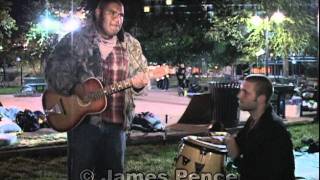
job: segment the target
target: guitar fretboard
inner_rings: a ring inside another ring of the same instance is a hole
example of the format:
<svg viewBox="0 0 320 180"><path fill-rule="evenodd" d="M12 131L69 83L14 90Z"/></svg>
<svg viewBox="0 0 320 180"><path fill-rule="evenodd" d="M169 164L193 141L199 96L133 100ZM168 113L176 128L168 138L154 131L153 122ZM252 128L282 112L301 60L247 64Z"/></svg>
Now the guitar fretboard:
<svg viewBox="0 0 320 180"><path fill-rule="evenodd" d="M88 101L95 100L99 99L105 96L108 96L121 91L129 88L133 86L131 79L126 79L128 80L121 81L108 86L107 86L101 90L94 92L91 93L84 97L84 101Z"/></svg>
<svg viewBox="0 0 320 180"><path fill-rule="evenodd" d="M108 96L121 91L129 88L133 86L132 81L132 79L129 79L125 80L115 83L95 92L91 92L82 99L86 102L88 102L92 100L97 100L106 96ZM167 74L168 70L167 71L167 67L159 67L161 68L156 68L150 71L145 71L143 72L147 73L149 78L152 79L161 77Z"/></svg>
<svg viewBox="0 0 320 180"><path fill-rule="evenodd" d="M108 86L104 88L103 93L108 96L115 93L131 87L133 86L132 83L131 79L129 79L127 80L121 81Z"/></svg>

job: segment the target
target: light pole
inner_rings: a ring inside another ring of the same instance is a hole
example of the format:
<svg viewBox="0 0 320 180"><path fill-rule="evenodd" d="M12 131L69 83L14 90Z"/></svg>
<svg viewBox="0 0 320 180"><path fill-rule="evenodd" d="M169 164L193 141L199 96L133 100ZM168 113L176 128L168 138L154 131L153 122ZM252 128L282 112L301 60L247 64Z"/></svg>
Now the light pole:
<svg viewBox="0 0 320 180"><path fill-rule="evenodd" d="M273 53L269 53L269 57L271 58L269 58L273 63L271 70L271 74L274 75L275 73L274 74L275 70L275 64L273 60Z"/></svg>
<svg viewBox="0 0 320 180"><path fill-rule="evenodd" d="M294 55L291 62L292 64L292 76L295 77L295 71L296 73L295 69L295 66L297 62L295 59Z"/></svg>
<svg viewBox="0 0 320 180"><path fill-rule="evenodd" d="M268 28L269 24L268 26L269 22L268 24L269 20L268 19L270 18L266 17L267 25L266 29L265 30L265 72L267 77L269 75L268 70L269 70L268 66L269 66L268 62L269 50L269 45L268 47L269 41L269 32Z"/></svg>
<svg viewBox="0 0 320 180"><path fill-rule="evenodd" d="M23 72L22 67L21 58L19 57L17 57L16 60L20 65L20 72L21 82L21 86L23 86Z"/></svg>
<svg viewBox="0 0 320 180"><path fill-rule="evenodd" d="M265 50L261 49L259 51L255 53L255 54L257 58L256 63L257 68L258 66L259 56L260 56L266 53Z"/></svg>

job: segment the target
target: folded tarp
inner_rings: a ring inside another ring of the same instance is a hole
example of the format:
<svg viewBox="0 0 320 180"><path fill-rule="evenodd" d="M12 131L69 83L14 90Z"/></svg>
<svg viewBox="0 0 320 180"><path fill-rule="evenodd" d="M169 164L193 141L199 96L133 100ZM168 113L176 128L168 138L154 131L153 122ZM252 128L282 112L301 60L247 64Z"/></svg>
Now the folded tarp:
<svg viewBox="0 0 320 180"><path fill-rule="evenodd" d="M0 105L0 117L11 119L11 120L15 120L16 118L17 113L21 111L21 109L15 108L9 108L1 107Z"/></svg>
<svg viewBox="0 0 320 180"><path fill-rule="evenodd" d="M299 152L295 151L294 153L295 159L295 174L296 178L298 178L310 180L318 180L319 178L319 152L315 153Z"/></svg>
<svg viewBox="0 0 320 180"><path fill-rule="evenodd" d="M7 118L1 118L0 123L0 134L3 133L17 133L22 132L22 130L19 125L18 125L14 122L11 120Z"/></svg>

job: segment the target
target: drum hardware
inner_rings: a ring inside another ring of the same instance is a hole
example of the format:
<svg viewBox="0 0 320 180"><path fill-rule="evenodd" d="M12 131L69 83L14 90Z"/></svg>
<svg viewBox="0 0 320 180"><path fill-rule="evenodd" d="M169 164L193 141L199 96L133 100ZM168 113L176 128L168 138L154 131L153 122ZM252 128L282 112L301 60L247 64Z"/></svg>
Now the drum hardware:
<svg viewBox="0 0 320 180"><path fill-rule="evenodd" d="M200 158L200 162L203 162L204 155L205 157L207 153L205 149L206 148L200 150L200 156L201 154Z"/></svg>
<svg viewBox="0 0 320 180"><path fill-rule="evenodd" d="M203 168L204 168L205 164L202 164L195 162L195 169L197 174L200 174L198 173L202 172Z"/></svg>
<svg viewBox="0 0 320 180"><path fill-rule="evenodd" d="M207 150L205 148L201 150L200 149L200 154L205 156L207 154Z"/></svg>
<svg viewBox="0 0 320 180"><path fill-rule="evenodd" d="M190 161L191 160L186 157L182 155L183 160L182 161L182 162L184 166L188 164Z"/></svg>

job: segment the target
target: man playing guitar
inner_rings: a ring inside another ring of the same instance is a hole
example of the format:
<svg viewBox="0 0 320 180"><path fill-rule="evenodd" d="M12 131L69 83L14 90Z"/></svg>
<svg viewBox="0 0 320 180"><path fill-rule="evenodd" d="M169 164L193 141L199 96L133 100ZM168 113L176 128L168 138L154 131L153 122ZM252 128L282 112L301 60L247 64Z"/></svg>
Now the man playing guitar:
<svg viewBox="0 0 320 180"><path fill-rule="evenodd" d="M80 119L75 115L87 106L91 108L99 106L98 110L91 110L99 113L90 113L82 117L83 121L76 123L72 123L70 127L60 128L61 131L68 130L68 179L77 179L85 173L93 179L105 177L110 169L113 174L122 173L124 168L124 156L126 143L125 134L125 130L133 116L134 108L133 95L141 93L142 89L149 83L149 75L147 72L147 62L144 56L139 42L129 34L123 31L124 7L123 3L119 0L100 0L97 7L93 13L92 18L81 30L66 35L58 44L46 63L45 70L45 75L48 85L48 91L44 94L43 103L46 114L51 120L53 125L57 119ZM96 103L92 99L102 98L103 100ZM57 122L57 126L62 125ZM112 85L119 82L120 84Z"/></svg>

